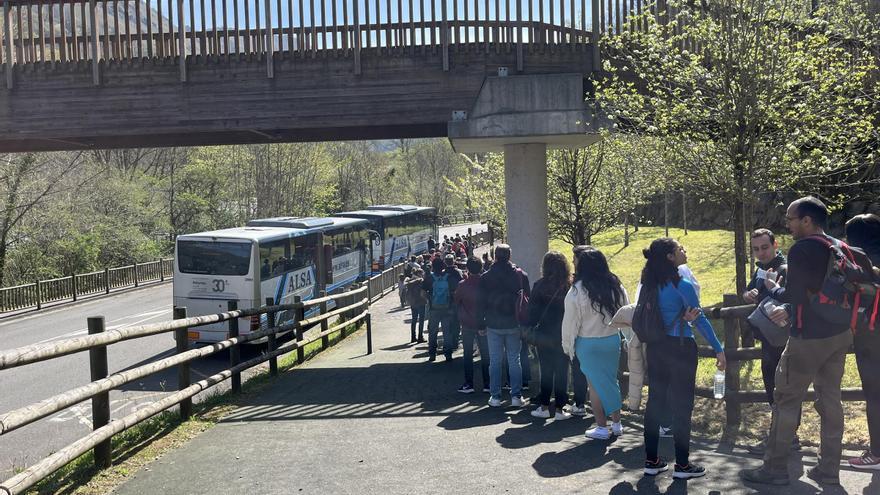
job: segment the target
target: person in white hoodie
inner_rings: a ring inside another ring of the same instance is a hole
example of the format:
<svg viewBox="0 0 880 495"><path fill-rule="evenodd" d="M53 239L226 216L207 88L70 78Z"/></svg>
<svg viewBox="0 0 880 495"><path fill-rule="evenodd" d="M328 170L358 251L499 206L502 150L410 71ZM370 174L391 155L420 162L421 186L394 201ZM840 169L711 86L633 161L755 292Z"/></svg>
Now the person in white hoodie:
<svg viewBox="0 0 880 495"><path fill-rule="evenodd" d="M613 435L618 436L624 433L620 422L621 394L617 377L620 354L621 338L617 328L610 326L611 321L618 309L628 303L627 294L618 277L610 271L607 260L601 252L593 247L582 252L578 258L575 280L565 299L565 309L562 326L562 344L564 352L571 359L576 356L589 383L590 401L597 425L586 432L586 436L594 439L607 440ZM607 419L610 415L613 424L608 428Z"/></svg>

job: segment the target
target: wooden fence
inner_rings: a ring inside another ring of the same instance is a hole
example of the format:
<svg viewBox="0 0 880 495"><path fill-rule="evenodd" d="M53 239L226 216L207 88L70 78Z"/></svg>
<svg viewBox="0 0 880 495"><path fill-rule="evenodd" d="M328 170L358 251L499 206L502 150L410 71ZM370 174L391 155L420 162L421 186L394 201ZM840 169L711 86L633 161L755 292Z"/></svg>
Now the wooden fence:
<svg viewBox="0 0 880 495"><path fill-rule="evenodd" d="M229 311L214 315L186 318L186 308L175 308L175 321L106 331L103 317L88 318L88 336L67 339L51 343L37 344L0 352L0 371L89 350L92 382L0 416L0 436L91 398L94 431L0 484L0 494L21 494L42 479L91 449L95 450L96 463L105 468L111 463L110 441L111 437L160 412L179 406L181 415L185 419L191 415L193 396L227 379L231 379L233 393L241 390L241 372L268 360L271 374L277 375L277 357L297 350L297 362L303 362L305 345L321 340L322 348L329 346L329 335L341 331L344 338L347 326L366 322L368 353L372 351L371 326L367 285L359 285L347 292L284 305L271 305L271 298L265 307L237 311L235 301L229 302ZM174 367L178 369L178 390L124 417L110 421L109 392L150 375ZM176 354L141 366L108 375L107 362L107 346L118 342L173 332L177 344ZM219 352L230 349L230 367L196 383L191 383L190 362ZM228 322L228 339L207 346L189 349L187 333L188 329L223 321ZM264 338L268 340L266 353L241 363L239 345ZM266 328L243 336L239 336L239 322L258 315L266 315L268 324ZM296 311L299 315L294 321L275 325L275 315L282 311ZM294 332L294 340L278 346L275 338L278 333ZM306 309L320 307L319 315L304 318ZM375 298L379 297L387 287L378 286ZM392 279L382 274L373 278L380 281ZM335 303L335 309L328 311L328 303ZM332 323L330 318L346 316ZM317 331L307 332L313 326Z"/></svg>
<svg viewBox="0 0 880 495"><path fill-rule="evenodd" d="M46 280L39 280L33 283L0 289L0 313L32 308L41 309L45 303L67 300L75 301L82 296L100 293L108 293L112 290L130 287L137 287L144 282L161 281L173 278L173 259L161 259L156 261L106 269L99 271Z"/></svg>
<svg viewBox="0 0 880 495"><path fill-rule="evenodd" d="M755 346L755 339L750 326L746 320L756 305L738 305L738 295L725 294L722 307L712 309L709 313L711 317L723 319L724 341L727 368L725 375L725 397L726 423L729 427L738 425L742 419L741 410L743 404L767 402L765 390L745 390L741 388L741 369L744 362L761 359L761 349ZM842 390L842 401L863 401L865 396L861 388L848 388ZM714 399L714 390L710 387L697 387L695 396ZM699 357L714 358L716 352L709 346L698 346ZM805 397L805 401L815 401L815 392L811 390Z"/></svg>

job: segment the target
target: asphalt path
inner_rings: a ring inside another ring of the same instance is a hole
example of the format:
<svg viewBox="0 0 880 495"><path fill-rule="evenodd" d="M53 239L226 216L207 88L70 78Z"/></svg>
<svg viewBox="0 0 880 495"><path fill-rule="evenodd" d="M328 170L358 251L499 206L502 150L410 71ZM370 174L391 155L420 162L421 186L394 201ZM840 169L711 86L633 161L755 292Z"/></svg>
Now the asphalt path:
<svg viewBox="0 0 880 495"><path fill-rule="evenodd" d="M52 308L0 321L0 351L33 344L51 342L87 334L87 317L103 316L108 330L166 321L172 319L172 284L168 282L139 289L57 306ZM91 431L91 401L86 401L0 437L0 480L7 479L16 468L26 467L80 438ZM90 382L88 352L76 354L0 372L0 415ZM176 369L150 376L110 393L111 418L119 418L136 411L138 407L152 402L177 387ZM168 333L114 344L108 348L109 372L113 373L142 365L173 354L175 346L172 334ZM228 366L228 353L219 353L192 364L193 380L200 380L224 369ZM485 224L467 224L440 228L440 240L446 235L466 234L469 227L474 234L487 230ZM228 389L228 381L196 397L196 401ZM257 355L258 346L247 346L241 358Z"/></svg>

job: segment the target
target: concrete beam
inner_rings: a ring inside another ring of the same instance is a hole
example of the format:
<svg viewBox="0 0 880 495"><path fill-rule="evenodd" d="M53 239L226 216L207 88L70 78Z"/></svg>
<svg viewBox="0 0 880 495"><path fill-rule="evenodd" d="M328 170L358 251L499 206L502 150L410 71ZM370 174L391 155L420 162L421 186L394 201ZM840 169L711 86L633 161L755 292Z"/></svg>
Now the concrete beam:
<svg viewBox="0 0 880 495"><path fill-rule="evenodd" d="M502 151L505 146L513 144L543 143L552 148L567 148L588 146L598 140L598 130L607 124L607 120L595 114L585 101L584 76L580 73L550 74L490 77L486 78L475 102L465 119L451 121L448 125L448 134L454 150L464 153Z"/></svg>

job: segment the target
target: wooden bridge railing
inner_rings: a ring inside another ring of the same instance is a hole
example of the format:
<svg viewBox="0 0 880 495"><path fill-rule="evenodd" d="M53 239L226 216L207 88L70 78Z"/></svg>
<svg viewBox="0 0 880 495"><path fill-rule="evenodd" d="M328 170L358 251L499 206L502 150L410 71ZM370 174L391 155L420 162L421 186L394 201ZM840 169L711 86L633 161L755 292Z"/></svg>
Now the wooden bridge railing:
<svg viewBox="0 0 880 495"><path fill-rule="evenodd" d="M616 33L626 28L632 16L648 9L648 0L312 0L88 0L2 0L0 56L8 87L13 88L15 71L36 65L91 62L95 85L100 83L101 68L112 62L158 59L180 64L181 80L186 80L186 64L233 58L267 59L267 77L273 77L273 62L279 59L324 56L353 58L356 72L360 71L360 55L363 50L374 50L381 54L443 50L445 69L449 50L505 51L567 48L586 51L600 33Z"/></svg>

